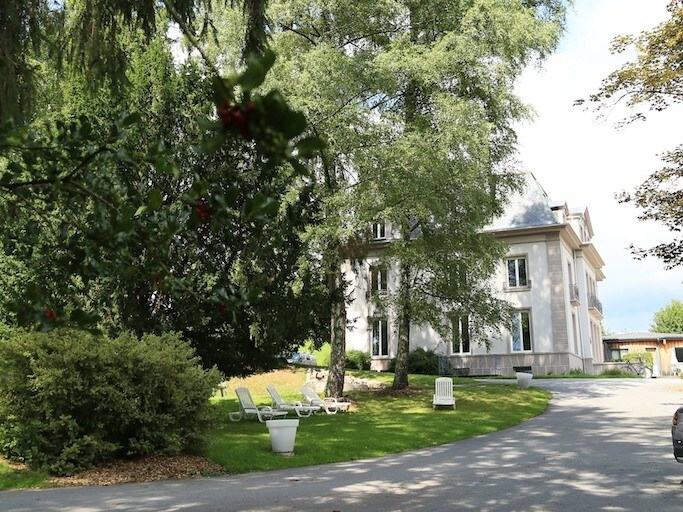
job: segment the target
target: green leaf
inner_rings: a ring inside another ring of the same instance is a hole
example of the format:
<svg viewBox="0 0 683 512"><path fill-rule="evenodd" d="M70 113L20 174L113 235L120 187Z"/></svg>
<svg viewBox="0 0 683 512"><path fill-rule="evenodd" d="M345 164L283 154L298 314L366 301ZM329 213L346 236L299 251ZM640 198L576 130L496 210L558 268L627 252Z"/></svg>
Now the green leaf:
<svg viewBox="0 0 683 512"><path fill-rule="evenodd" d="M155 189L150 192L148 199L148 203L150 210L155 211L161 208L162 202L162 196L160 190ZM137 211L136 214L137 216Z"/></svg>
<svg viewBox="0 0 683 512"><path fill-rule="evenodd" d="M231 206L235 206L236 204L239 192L237 188L237 187L232 186L234 187L231 187L225 191L225 200L227 204Z"/></svg>
<svg viewBox="0 0 683 512"><path fill-rule="evenodd" d="M116 152L116 157L121 161L131 163L135 162L135 160L129 151L125 149L120 149L120 150Z"/></svg>
<svg viewBox="0 0 683 512"><path fill-rule="evenodd" d="M141 120L141 116L138 112L127 115L121 121L121 127L125 128L137 123Z"/></svg>
<svg viewBox="0 0 683 512"><path fill-rule="evenodd" d="M226 134L220 134L209 138L203 139L198 149L200 153L206 154L210 154L215 152L225 143L226 139Z"/></svg>
<svg viewBox="0 0 683 512"><path fill-rule="evenodd" d="M232 102L234 97L231 89L226 83L223 78L216 76L212 79L213 96L215 105L220 106L227 102Z"/></svg>
<svg viewBox="0 0 683 512"><path fill-rule="evenodd" d="M297 148L299 156L303 158L311 158L319 152L324 149L326 145L322 139L318 137L312 136L314 137L308 137L301 140L297 143L295 147Z"/></svg>
<svg viewBox="0 0 683 512"><path fill-rule="evenodd" d="M206 118L198 118L197 122L199 126L202 130L210 131L214 131L222 129L222 125L220 121L210 119Z"/></svg>
<svg viewBox="0 0 683 512"><path fill-rule="evenodd" d="M258 57L254 55L250 55L247 59L247 68L237 79L237 84L239 84L245 92L251 91L259 86L263 83L268 72L274 63L275 59L275 54L270 50L266 50L262 56Z"/></svg>
<svg viewBox="0 0 683 512"><path fill-rule="evenodd" d="M70 313L69 317L72 322L79 326L85 326L94 324L99 321L99 314L92 312L88 312L81 309L75 309Z"/></svg>
<svg viewBox="0 0 683 512"><path fill-rule="evenodd" d="M309 172L308 168L304 165L296 158L293 158L293 157L288 159L288 161L293 168L296 174L301 176L305 176L309 174Z"/></svg>
<svg viewBox="0 0 683 512"><path fill-rule="evenodd" d="M261 193L258 193L252 198L246 201L243 208L243 215L245 219L252 220L258 217L271 217L275 215L279 208L279 203L273 199L268 197Z"/></svg>
<svg viewBox="0 0 683 512"><path fill-rule="evenodd" d="M303 133L307 125L306 117L301 112L289 110L284 113L282 120L282 133L287 137L291 139Z"/></svg>

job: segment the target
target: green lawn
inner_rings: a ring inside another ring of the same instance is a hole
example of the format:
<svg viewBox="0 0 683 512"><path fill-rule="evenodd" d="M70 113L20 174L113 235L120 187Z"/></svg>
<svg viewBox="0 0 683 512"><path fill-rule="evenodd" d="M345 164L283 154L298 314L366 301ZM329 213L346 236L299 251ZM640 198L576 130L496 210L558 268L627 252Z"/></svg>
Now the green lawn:
<svg viewBox="0 0 683 512"><path fill-rule="evenodd" d="M48 486L49 477L47 474L33 471L26 469L17 467L8 463L4 459L0 458L0 490L19 488L31 488Z"/></svg>
<svg viewBox="0 0 683 512"><path fill-rule="evenodd" d="M550 396L548 392L535 388L521 390L514 385L476 383L468 379L455 379L456 410L445 409L433 411L431 401L435 376L411 376L411 389L400 396L373 392L351 392L359 405L350 413L332 415L320 414L300 420L293 457L283 457L272 453L267 428L254 419L233 423L228 420L227 412L237 410L237 402L230 397L216 401L222 415L221 427L213 433L204 454L209 459L222 465L228 473L236 473L304 466L374 457L447 443L510 427L543 412L547 407ZM257 404L269 404L268 396L263 388L248 386ZM390 383L394 375L369 372L353 372L357 375L372 377ZM297 400L301 395L288 388L279 389L285 399Z"/></svg>

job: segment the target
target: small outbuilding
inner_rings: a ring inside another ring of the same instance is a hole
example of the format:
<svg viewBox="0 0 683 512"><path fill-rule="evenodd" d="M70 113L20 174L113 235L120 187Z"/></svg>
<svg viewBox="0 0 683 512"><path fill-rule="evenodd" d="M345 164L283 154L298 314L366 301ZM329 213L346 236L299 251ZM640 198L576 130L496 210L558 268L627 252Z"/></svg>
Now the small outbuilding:
<svg viewBox="0 0 683 512"><path fill-rule="evenodd" d="M653 375L679 375L683 369L683 333L668 333L636 332L634 333L623 333L606 335L602 338L605 351L605 360L610 361L619 361L625 354L632 353L651 352L653 357Z"/></svg>

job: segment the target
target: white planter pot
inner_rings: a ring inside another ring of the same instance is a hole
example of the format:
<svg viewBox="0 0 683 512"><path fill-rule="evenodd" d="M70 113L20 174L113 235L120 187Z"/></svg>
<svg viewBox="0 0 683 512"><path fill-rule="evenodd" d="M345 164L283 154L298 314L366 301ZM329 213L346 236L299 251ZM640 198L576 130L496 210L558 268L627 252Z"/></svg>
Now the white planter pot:
<svg viewBox="0 0 683 512"><path fill-rule="evenodd" d="M534 376L530 373L520 372L516 372L518 387L524 389L528 388L533 377Z"/></svg>
<svg viewBox="0 0 683 512"><path fill-rule="evenodd" d="M269 430L271 440L272 450L276 453L287 455L292 455L294 448L296 433L299 423L299 419L277 419L266 421L266 425Z"/></svg>

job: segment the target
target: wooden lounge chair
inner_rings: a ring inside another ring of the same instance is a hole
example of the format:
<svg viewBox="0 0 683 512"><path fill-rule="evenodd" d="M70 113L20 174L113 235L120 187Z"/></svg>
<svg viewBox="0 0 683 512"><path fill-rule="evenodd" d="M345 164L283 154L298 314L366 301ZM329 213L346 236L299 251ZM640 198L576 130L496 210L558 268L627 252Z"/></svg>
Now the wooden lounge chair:
<svg viewBox="0 0 683 512"><path fill-rule="evenodd" d="M335 414L339 411L347 411L352 403L340 401L333 397L320 398L319 395L310 387L305 385L300 388L304 396L303 403L315 406L318 406L328 414Z"/></svg>
<svg viewBox="0 0 683 512"><path fill-rule="evenodd" d="M448 406L454 409L456 404L453 394L453 380L449 377L441 377L436 379L435 384L435 393L433 396L433 409L439 406Z"/></svg>
<svg viewBox="0 0 683 512"><path fill-rule="evenodd" d="M274 387L269 385L266 388L272 399L272 405L275 410L284 411L295 411L298 417L309 417L313 413L319 411L322 407L315 405L305 405L300 402L291 403L283 400L279 393Z"/></svg>
<svg viewBox="0 0 683 512"><path fill-rule="evenodd" d="M235 390L237 395L240 407L240 410L229 414L229 419L235 422L239 421L243 418L254 415L258 418L259 422L263 423L266 420L281 418L287 417L287 411L278 411L269 406L257 407L254 402L247 388L242 387Z"/></svg>

